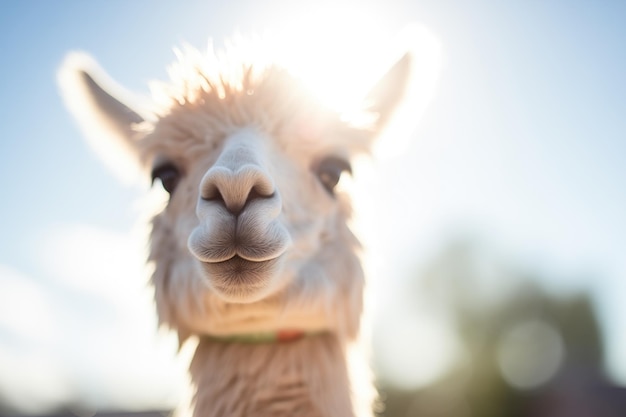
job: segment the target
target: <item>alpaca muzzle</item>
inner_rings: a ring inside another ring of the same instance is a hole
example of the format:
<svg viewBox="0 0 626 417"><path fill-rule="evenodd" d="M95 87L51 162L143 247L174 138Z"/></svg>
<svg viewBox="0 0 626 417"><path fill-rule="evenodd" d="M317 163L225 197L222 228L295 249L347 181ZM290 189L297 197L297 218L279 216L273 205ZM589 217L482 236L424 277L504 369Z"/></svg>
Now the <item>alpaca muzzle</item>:
<svg viewBox="0 0 626 417"><path fill-rule="evenodd" d="M188 241L189 250L200 262L210 285L227 297L234 296L239 301L270 286L273 277L280 271L282 263L280 258L291 244L291 237L279 218L282 207L282 201L272 179L264 168L259 157L260 153L255 143L259 141L252 132L245 130L227 139L223 150L216 162L205 174L200 185L200 196L195 210L200 223L192 232Z"/></svg>

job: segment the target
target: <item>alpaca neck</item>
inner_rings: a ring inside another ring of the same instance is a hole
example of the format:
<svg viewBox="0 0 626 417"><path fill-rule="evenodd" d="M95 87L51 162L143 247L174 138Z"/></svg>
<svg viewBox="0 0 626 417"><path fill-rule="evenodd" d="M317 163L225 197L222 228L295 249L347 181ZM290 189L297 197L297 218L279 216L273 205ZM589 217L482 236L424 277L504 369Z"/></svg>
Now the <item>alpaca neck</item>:
<svg viewBox="0 0 626 417"><path fill-rule="evenodd" d="M236 417L254 416L259 417L271 416L334 417L354 416L345 346L333 334L319 334L284 343L243 343L218 341L210 338L201 338L190 366L190 374L195 391L193 399L193 417L227 416Z"/></svg>

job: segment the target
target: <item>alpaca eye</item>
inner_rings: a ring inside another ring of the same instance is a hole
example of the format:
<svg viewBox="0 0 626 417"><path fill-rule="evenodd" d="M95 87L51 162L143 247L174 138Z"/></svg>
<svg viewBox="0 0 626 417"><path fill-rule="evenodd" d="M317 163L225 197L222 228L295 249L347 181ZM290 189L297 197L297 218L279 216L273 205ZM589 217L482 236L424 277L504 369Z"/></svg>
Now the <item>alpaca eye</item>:
<svg viewBox="0 0 626 417"><path fill-rule="evenodd" d="M337 157L331 156L323 159L317 167L316 174L324 187L330 194L334 194L334 188L338 183L343 172L352 173L351 166L347 160Z"/></svg>
<svg viewBox="0 0 626 417"><path fill-rule="evenodd" d="M167 163L162 165L155 167L152 172L152 181L153 185L157 178L161 183L164 189L171 195L178 184L180 177L180 172L172 163Z"/></svg>

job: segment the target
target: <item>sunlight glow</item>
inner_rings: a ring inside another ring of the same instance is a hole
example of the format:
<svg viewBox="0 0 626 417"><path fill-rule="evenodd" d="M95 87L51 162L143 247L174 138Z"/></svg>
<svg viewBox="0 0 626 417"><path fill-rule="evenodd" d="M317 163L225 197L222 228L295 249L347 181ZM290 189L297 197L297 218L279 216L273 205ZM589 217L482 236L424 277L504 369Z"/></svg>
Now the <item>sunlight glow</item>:
<svg viewBox="0 0 626 417"><path fill-rule="evenodd" d="M372 51L382 50L384 40L376 29L378 23L374 17L365 13L355 14L353 9L339 8L331 10L314 10L312 15L301 19L279 19L280 22L268 36L280 60L295 74L303 79L316 96L335 109L345 109L355 105L354 101L361 97L382 68L378 68L383 60L372 56ZM323 31L319 27L319 22L324 22Z"/></svg>
<svg viewBox="0 0 626 417"><path fill-rule="evenodd" d="M328 10L318 8L302 19L287 19L279 18L274 31L266 35L279 59L297 76L303 80L320 100L337 111L346 112L358 108L367 92L384 73L407 51L413 53L415 65L408 97L414 100L411 104L411 122L417 121L433 95L441 67L442 56L440 41L424 27L414 25L399 32L386 26L384 18L361 8L339 7L335 6ZM319 22L324 22L323 31L319 27Z"/></svg>

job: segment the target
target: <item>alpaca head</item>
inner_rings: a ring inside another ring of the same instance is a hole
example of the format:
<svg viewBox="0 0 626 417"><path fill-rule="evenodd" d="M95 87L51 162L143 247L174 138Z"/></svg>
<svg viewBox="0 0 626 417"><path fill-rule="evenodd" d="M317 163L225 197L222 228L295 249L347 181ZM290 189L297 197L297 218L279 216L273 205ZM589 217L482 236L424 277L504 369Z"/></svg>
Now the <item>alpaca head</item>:
<svg viewBox="0 0 626 417"><path fill-rule="evenodd" d="M348 226L351 211L349 194L337 184L343 176L351 173L351 159L367 150L402 98L409 74L410 56L401 58L364 98L361 110L349 117L321 106L288 72L276 66L216 59L210 55L200 58L183 57L174 67L172 83L158 87L161 104L147 115L110 92L111 85L93 63L85 65L85 59L69 58L61 71L61 84L66 100L89 136L120 145L154 184L169 193L167 205L153 218L150 245L150 261L155 266L152 278L160 321L177 330L182 338L190 334L226 335L294 329L305 331L332 331L350 338L356 334L362 305L363 275L358 258L359 245Z"/></svg>

